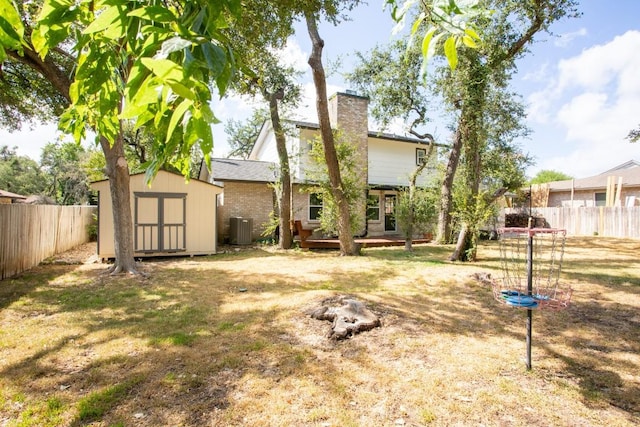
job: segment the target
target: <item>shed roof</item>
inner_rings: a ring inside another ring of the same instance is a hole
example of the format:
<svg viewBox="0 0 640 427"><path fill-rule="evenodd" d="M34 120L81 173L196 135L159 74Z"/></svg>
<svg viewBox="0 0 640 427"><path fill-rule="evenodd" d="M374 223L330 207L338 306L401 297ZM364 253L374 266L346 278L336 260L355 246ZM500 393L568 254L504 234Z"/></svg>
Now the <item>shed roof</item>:
<svg viewBox="0 0 640 427"><path fill-rule="evenodd" d="M1 198L20 199L27 199L27 197L22 195L3 190L0 190L0 196Z"/></svg>
<svg viewBox="0 0 640 427"><path fill-rule="evenodd" d="M201 179L191 178L188 182L193 182L207 186L210 186L216 190L221 191L220 186ZM166 174L175 178L185 179L185 177L181 174L160 169L157 174L156 177ZM94 181L90 183L90 188L96 189L108 183L109 179L101 179L103 180ZM130 178L137 178L144 177L145 172L130 174ZM153 185L153 182L150 184Z"/></svg>

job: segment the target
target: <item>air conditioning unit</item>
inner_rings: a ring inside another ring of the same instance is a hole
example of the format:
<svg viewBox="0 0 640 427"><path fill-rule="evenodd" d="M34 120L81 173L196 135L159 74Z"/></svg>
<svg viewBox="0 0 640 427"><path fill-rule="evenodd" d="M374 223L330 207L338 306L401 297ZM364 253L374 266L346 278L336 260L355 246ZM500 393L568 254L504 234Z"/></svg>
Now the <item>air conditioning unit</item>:
<svg viewBox="0 0 640 427"><path fill-rule="evenodd" d="M234 245L247 245L251 244L252 240L252 222L253 222L251 218L235 217L230 217L230 243Z"/></svg>

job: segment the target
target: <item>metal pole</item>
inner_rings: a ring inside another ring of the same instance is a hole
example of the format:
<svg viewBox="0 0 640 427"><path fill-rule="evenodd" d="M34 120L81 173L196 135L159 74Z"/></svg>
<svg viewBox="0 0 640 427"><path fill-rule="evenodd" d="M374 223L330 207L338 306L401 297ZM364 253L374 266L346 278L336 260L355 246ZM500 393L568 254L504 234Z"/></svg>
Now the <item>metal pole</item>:
<svg viewBox="0 0 640 427"><path fill-rule="evenodd" d="M527 295L532 297L533 293L533 253L533 233L529 231L527 250ZM531 357L532 337L532 316L533 312L532 308L527 310L526 335L526 365L528 371L532 369ZM531 217L529 220L529 228L531 231Z"/></svg>

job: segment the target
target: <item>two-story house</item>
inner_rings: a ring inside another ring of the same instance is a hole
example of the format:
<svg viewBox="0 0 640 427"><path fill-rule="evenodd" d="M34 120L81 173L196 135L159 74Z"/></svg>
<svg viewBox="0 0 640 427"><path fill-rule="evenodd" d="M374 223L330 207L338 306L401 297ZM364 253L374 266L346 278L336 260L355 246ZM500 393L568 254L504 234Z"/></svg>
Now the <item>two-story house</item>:
<svg viewBox="0 0 640 427"><path fill-rule="evenodd" d="M361 176L366 177L367 203L360 210L365 225L362 235L378 236L398 233L394 215L397 193L400 188L408 186L410 174L424 161L427 150L426 142L418 139L377 132L369 130L368 115L368 98L349 93L335 93L329 100L331 125L338 129L345 139L356 145L360 160ZM223 186L224 190L218 201L218 220L219 240L229 240L231 217L251 218L253 240L259 238L275 205L275 194L271 184L276 182L279 168L275 137L271 124L267 120L256 140L248 160L222 159L212 159L211 172L202 167L201 179ZM305 228L319 228L319 215L323 203L317 194L302 191L304 184L310 183L306 174L310 164L309 151L313 140L319 137L319 125L307 122L291 122L295 131L286 138L292 178L292 219L300 220ZM418 179L418 186L427 186L432 178L432 168L427 168ZM430 161L435 162L435 155Z"/></svg>

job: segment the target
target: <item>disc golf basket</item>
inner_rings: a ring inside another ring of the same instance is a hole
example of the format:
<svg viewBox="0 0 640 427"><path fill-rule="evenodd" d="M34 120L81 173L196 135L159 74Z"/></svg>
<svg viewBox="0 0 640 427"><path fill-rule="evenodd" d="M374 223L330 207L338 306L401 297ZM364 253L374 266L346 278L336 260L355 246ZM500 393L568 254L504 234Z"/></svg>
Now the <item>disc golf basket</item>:
<svg viewBox="0 0 640 427"><path fill-rule="evenodd" d="M527 350L526 361L527 369L531 370L531 349L532 315L533 310L560 310L568 307L572 293L571 287L559 285L566 234L566 230L547 228L502 228L498 230L501 260L501 264L503 275L501 280L494 281L492 286L494 298L501 303L507 306L527 310Z"/></svg>

